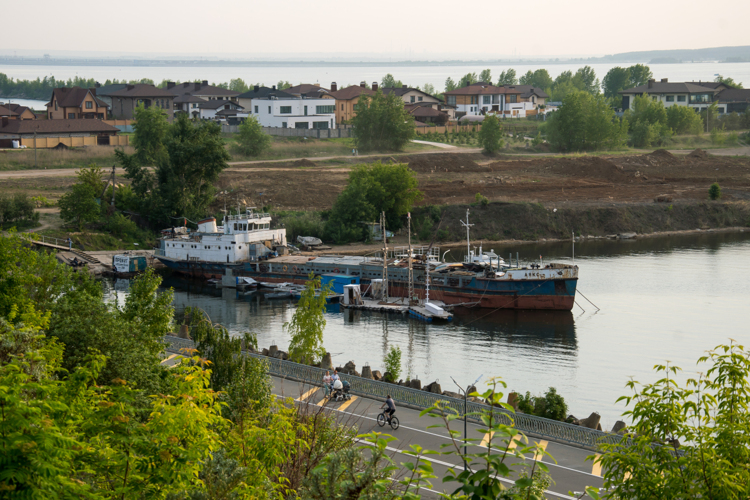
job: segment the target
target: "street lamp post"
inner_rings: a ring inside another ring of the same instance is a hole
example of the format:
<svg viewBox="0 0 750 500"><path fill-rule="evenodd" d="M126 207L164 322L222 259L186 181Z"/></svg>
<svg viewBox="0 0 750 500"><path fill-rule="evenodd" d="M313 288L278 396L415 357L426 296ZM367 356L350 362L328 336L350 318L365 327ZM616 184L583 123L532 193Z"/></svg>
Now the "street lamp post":
<svg viewBox="0 0 750 500"><path fill-rule="evenodd" d="M467 464L466 457L468 453L467 448L468 448L467 439L467 415L468 393L468 389L477 384L483 375L480 375L473 384L471 384L464 389L451 376L451 378L459 389L464 395L464 460L463 458L464 466L464 470L467 470Z"/></svg>

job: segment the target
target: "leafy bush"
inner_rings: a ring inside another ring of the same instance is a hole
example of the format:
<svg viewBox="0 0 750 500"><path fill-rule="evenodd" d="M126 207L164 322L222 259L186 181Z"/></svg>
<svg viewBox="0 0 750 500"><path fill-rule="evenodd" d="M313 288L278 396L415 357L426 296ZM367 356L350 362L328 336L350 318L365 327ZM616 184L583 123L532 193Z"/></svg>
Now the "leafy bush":
<svg viewBox="0 0 750 500"><path fill-rule="evenodd" d="M233 149L238 153L245 156L258 156L271 147L271 137L264 132L261 125L254 116L249 116L239 125L239 131L236 137L236 143Z"/></svg>
<svg viewBox="0 0 750 500"><path fill-rule="evenodd" d="M628 120L617 120L612 109L608 105L604 96L595 96L586 92L578 91L569 94L565 97L559 110L551 114L546 125L548 142L553 149L564 152L621 148L624 144L627 136Z"/></svg>
<svg viewBox="0 0 750 500"><path fill-rule="evenodd" d="M541 417L560 421L564 421L568 411L568 407L563 397L557 393L555 387L550 387L544 396L533 396L528 391L523 395L518 395L518 409L524 413L535 415Z"/></svg>
<svg viewBox="0 0 750 500"><path fill-rule="evenodd" d="M35 196L30 198L33 203L34 203L36 207L42 208L46 208L53 207L55 203L44 196Z"/></svg>
<svg viewBox="0 0 750 500"><path fill-rule="evenodd" d="M720 146L723 146L726 140L726 135L725 137L723 127L721 128L716 127L718 128L713 128L710 132L710 136L712 144Z"/></svg>
<svg viewBox="0 0 750 500"><path fill-rule="evenodd" d="M276 220L287 229L287 240L295 244L297 236L311 236L319 238L323 238L324 235L325 225L319 212L282 212L274 214Z"/></svg>
<svg viewBox="0 0 750 500"><path fill-rule="evenodd" d="M95 221L99 216L100 208L95 198L96 194L90 184L80 183L72 186L70 191L65 194L59 199L58 204L60 208L60 217L67 223L75 222L79 228L86 223Z"/></svg>
<svg viewBox="0 0 750 500"><path fill-rule="evenodd" d="M39 213L34 211L35 203L24 194L17 193L11 197L7 195L0 195L0 222L3 228L8 228L14 226L18 226L29 227L37 224L39 220Z"/></svg>
<svg viewBox="0 0 750 500"><path fill-rule="evenodd" d="M485 116L482 127L479 133L479 141L486 152L491 154L500 150L504 144L502 138L502 127L497 116L493 114L490 114Z"/></svg>
<svg viewBox="0 0 750 500"><path fill-rule="evenodd" d="M401 357L402 353L400 347L396 346L395 347L391 346L388 352L384 358L384 363L388 382L394 382L399 379L401 372Z"/></svg>
<svg viewBox="0 0 750 500"><path fill-rule="evenodd" d="M482 207L486 207L489 203L489 199L485 196L484 196L480 193L476 193L475 198L476 202Z"/></svg>
<svg viewBox="0 0 750 500"><path fill-rule="evenodd" d="M714 183L710 186L709 191L709 198L712 200L717 200L721 198L721 189L718 183Z"/></svg>
<svg viewBox="0 0 750 500"><path fill-rule="evenodd" d="M668 127L676 134L700 134L703 129L703 122L699 114L694 111L694 109L686 106L673 105L667 108L666 113L666 122Z"/></svg>
<svg viewBox="0 0 750 500"><path fill-rule="evenodd" d="M148 240L151 235L146 231L139 228L136 223L121 213L117 213L106 219L104 226L106 230L110 232L113 236L123 240L136 241L141 241Z"/></svg>
<svg viewBox="0 0 750 500"><path fill-rule="evenodd" d="M385 95L379 89L375 96L361 95L357 104L358 108L356 116L352 119L355 135L354 140L357 148L364 152L372 150L389 151L399 151L415 136L414 120L404 107L401 98L392 93Z"/></svg>

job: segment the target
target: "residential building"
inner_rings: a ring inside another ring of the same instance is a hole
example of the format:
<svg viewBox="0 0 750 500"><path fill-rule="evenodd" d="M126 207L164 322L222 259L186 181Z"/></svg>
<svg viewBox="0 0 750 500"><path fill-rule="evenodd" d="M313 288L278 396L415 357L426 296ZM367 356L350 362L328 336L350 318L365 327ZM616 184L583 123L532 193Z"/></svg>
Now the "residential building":
<svg viewBox="0 0 750 500"><path fill-rule="evenodd" d="M0 104L0 119L8 119L17 120L18 118L18 114L14 111L2 104Z"/></svg>
<svg viewBox="0 0 750 500"><path fill-rule="evenodd" d="M209 120L216 120L222 118L226 119L227 116L232 116L236 117L239 112L242 118L247 117L247 113L244 108L244 107L233 101L213 99L215 100L206 101L198 105L199 114L199 118Z"/></svg>
<svg viewBox="0 0 750 500"><path fill-rule="evenodd" d="M455 118L456 107L452 105L447 105L440 99L418 89L404 85L401 87L384 87L380 89L385 95L394 94L401 98L412 115L419 121L426 121L426 123L444 123ZM378 86L377 82L373 82L372 89L378 91ZM433 113L425 109L430 108L440 113Z"/></svg>
<svg viewBox="0 0 750 500"><path fill-rule="evenodd" d="M647 94L654 100L661 102L667 107L675 105L692 107L698 111L704 110L714 101L714 97L718 92L715 88L691 83L677 82L669 82L666 77L657 82L653 79L649 80L646 84L618 92L622 97L622 110L632 109L635 97ZM724 106L720 106L720 113L724 112ZM712 82L705 82L708 86Z"/></svg>
<svg viewBox="0 0 750 500"><path fill-rule="evenodd" d="M50 100L47 104L47 119L107 119L108 115L107 104L96 97L96 89L85 89L78 86L69 88L64 87L54 89Z"/></svg>
<svg viewBox="0 0 750 500"><path fill-rule="evenodd" d="M8 103L6 104L0 103L0 107L1 106L14 113L15 113L15 118L21 120L34 120L38 118L31 108L17 104L13 103ZM2 116L2 112L0 112L0 116Z"/></svg>
<svg viewBox="0 0 750 500"><path fill-rule="evenodd" d="M0 147L12 147L12 140L25 140L27 145L29 140L51 137L97 137L95 143L101 145L110 145L110 137L118 134L118 129L97 119L74 119L65 120L59 119L37 120L12 120L2 116L0 120Z"/></svg>
<svg viewBox="0 0 750 500"><path fill-rule="evenodd" d="M237 96L237 102L251 114L257 114L260 112L255 109L258 105L253 105L252 99L266 98L270 96L274 96L282 98L293 98L295 96L284 91L277 90L275 85L271 87L259 86L255 85L253 89Z"/></svg>
<svg viewBox="0 0 750 500"><path fill-rule="evenodd" d="M490 112L515 117L526 117L526 111L534 108L522 101L520 97L522 92L516 88L495 86L485 82L479 82L465 87L449 91L444 93L447 105L456 106L456 117L472 115L483 115Z"/></svg>
<svg viewBox="0 0 750 500"><path fill-rule="evenodd" d="M102 86L98 81L95 85L96 93L97 98L104 102L108 107L111 114L112 106L112 101L109 95L112 92L121 90L127 87L127 83L117 84L113 84Z"/></svg>
<svg viewBox="0 0 750 500"><path fill-rule="evenodd" d="M332 129L336 128L337 119L335 109L335 102L328 98L305 98L292 96L286 97L281 97L277 95L270 95L266 97L252 99L252 115L256 117L261 125L265 127L297 128L306 129Z"/></svg>
<svg viewBox="0 0 750 500"><path fill-rule="evenodd" d="M149 84L136 84L132 85L128 84L122 89L113 91L108 94L112 102L111 114L113 118L120 119L133 119L136 107L141 106L148 108L154 106L162 109L167 116L168 121L172 121L174 113L173 105L173 101L175 97L172 93Z"/></svg>
<svg viewBox="0 0 750 500"><path fill-rule="evenodd" d="M309 98L323 98L330 97L330 90L319 86L321 85L317 83L315 84L301 84L284 89L283 90L284 92L300 97L298 96Z"/></svg>
<svg viewBox="0 0 750 500"><path fill-rule="evenodd" d="M185 82L181 84L177 84L174 82L168 82L166 90L171 93L175 97L186 94L202 98L206 100L229 100L236 101L241 92L239 92L207 84L209 82L205 80L201 82Z"/></svg>
<svg viewBox="0 0 750 500"><path fill-rule="evenodd" d="M175 97L173 102L174 106L174 113L176 114L181 112L188 113L190 118L195 119L200 118L200 105L209 102L209 101L203 98L186 94Z"/></svg>
<svg viewBox="0 0 750 500"><path fill-rule="evenodd" d="M739 113L743 113L750 108L750 89L726 88L714 96L714 98L718 103L719 113L730 113L734 112Z"/></svg>
<svg viewBox="0 0 750 500"><path fill-rule="evenodd" d="M330 94L335 100L335 118L337 123L342 123L349 122L356 114L358 103L361 95L366 95L373 96L376 92L366 87L366 83L362 81L359 86L352 86L339 90L335 81L331 85Z"/></svg>
<svg viewBox="0 0 750 500"><path fill-rule="evenodd" d="M526 102L531 103L534 107L538 108L546 106L546 100L549 99L549 95L545 93L542 89L528 85L516 85L507 87L510 89L519 90L521 93L518 98L520 102Z"/></svg>

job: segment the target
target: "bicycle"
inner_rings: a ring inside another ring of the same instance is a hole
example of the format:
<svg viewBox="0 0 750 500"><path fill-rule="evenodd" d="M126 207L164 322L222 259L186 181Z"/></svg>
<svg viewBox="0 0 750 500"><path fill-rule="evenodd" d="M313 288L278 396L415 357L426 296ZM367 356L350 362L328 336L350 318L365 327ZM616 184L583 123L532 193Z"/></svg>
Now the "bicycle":
<svg viewBox="0 0 750 500"><path fill-rule="evenodd" d="M377 416L377 422L380 427L384 427L387 421L387 418L385 414L385 410ZM398 429L399 425L399 421L397 417L391 415L390 420L390 425L393 430Z"/></svg>

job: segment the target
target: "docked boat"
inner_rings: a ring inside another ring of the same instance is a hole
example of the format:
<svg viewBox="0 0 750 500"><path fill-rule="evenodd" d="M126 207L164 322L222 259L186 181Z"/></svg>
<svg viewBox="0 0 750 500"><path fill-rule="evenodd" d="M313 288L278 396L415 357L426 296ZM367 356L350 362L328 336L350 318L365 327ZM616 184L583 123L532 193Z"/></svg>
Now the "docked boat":
<svg viewBox="0 0 750 500"><path fill-rule="evenodd" d="M560 263L546 263L540 260L527 263L507 262L492 252L472 249L467 231L467 256L463 263L447 263L442 261L439 247L388 248L385 243L382 254L374 256L311 256L286 255L286 229L270 229L271 217L268 213L255 213L250 208L243 213L225 216L222 226L217 226L214 218L201 221L197 232L167 232L155 254L156 258L173 270L193 277L220 278L229 268L234 276L248 276L262 283L285 283L304 284L310 275L343 275L357 278L364 295L374 282L387 283L387 297L408 297L411 289L412 298L425 300L428 280L430 297L446 305L498 309L544 309L571 310L574 304L578 275L578 266Z"/></svg>

